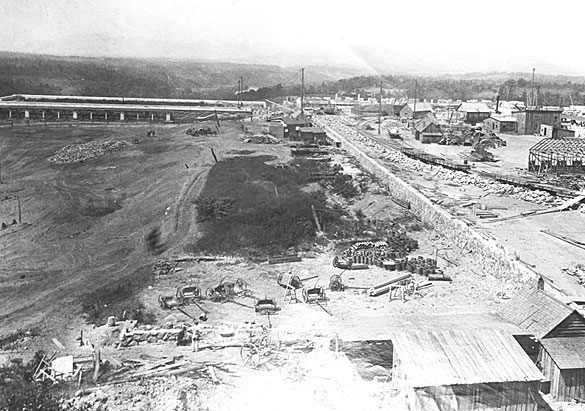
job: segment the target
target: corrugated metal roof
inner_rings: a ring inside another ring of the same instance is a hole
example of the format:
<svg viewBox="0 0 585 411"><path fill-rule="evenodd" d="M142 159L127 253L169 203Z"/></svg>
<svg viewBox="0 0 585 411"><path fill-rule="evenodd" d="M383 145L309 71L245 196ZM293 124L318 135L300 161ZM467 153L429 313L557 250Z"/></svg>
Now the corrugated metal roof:
<svg viewBox="0 0 585 411"><path fill-rule="evenodd" d="M467 102L463 102L458 109L458 111L463 112L471 112L486 113L490 113L491 111L488 106L484 103L479 102L473 103Z"/></svg>
<svg viewBox="0 0 585 411"><path fill-rule="evenodd" d="M585 157L585 139L577 138L561 138L559 139L547 138L542 140L529 149L531 152L535 152L562 155L573 157Z"/></svg>
<svg viewBox="0 0 585 411"><path fill-rule="evenodd" d="M536 338L540 339L544 337L571 315L575 310L541 290L533 289L522 291L500 307L499 314L506 319L532 333Z"/></svg>
<svg viewBox="0 0 585 411"><path fill-rule="evenodd" d="M392 338L395 351L395 358L399 363L403 374L411 386L415 387L506 382L539 381L543 376L511 335L495 330L451 331L407 333L399 334Z"/></svg>
<svg viewBox="0 0 585 411"><path fill-rule="evenodd" d="M543 347L548 353L560 369L581 369L585 368L585 338L581 337L582 338L550 338L542 340L541 343Z"/></svg>

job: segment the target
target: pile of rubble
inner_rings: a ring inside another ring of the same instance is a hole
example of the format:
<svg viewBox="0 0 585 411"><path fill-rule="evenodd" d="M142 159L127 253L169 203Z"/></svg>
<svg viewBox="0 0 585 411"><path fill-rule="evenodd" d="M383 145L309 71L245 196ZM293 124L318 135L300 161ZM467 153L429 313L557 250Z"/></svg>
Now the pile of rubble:
<svg viewBox="0 0 585 411"><path fill-rule="evenodd" d="M468 185L481 188L488 193L506 195L518 199L538 204L544 204L554 206L563 204L563 200L544 191L538 190L532 190L503 183L492 180L476 175L448 169L440 166L426 164L420 161L410 158L398 151L387 148L365 136L359 133L353 128L347 125L347 120L343 121L340 118L330 117L319 117L320 126L328 126L350 137L355 141L366 147L373 149L378 155L382 159L395 164L399 164L403 168L413 171L419 172L425 175L430 175L443 182L450 182L457 185Z"/></svg>
<svg viewBox="0 0 585 411"><path fill-rule="evenodd" d="M81 144L71 144L60 149L51 157L47 160L53 163L60 164L75 163L102 156L119 150L127 146L127 142L116 140L111 140L99 141L95 140L90 142Z"/></svg>
<svg viewBox="0 0 585 411"><path fill-rule="evenodd" d="M562 271L572 276L576 277L576 280L578 284L585 286L585 265L581 264L576 264L575 266L567 268L562 268Z"/></svg>
<svg viewBox="0 0 585 411"><path fill-rule="evenodd" d="M167 323L162 328L154 327L147 325L136 326L136 321L130 321L123 325L119 338L119 347L130 347L146 343L154 343L172 341L177 341L180 335L184 330L185 324L179 324Z"/></svg>
<svg viewBox="0 0 585 411"><path fill-rule="evenodd" d="M174 260L170 260L158 259L152 268L154 276L155 275L165 275L170 273L175 270L178 264L178 262Z"/></svg>
<svg viewBox="0 0 585 411"><path fill-rule="evenodd" d="M63 404L64 409L73 410L100 411L125 409L129 411L150 409L155 410L191 410L200 409L200 402L198 398L200 385L207 385L206 381L196 380L183 376L173 376L169 378L162 377L118 384L101 386L97 387L90 393L84 396L80 393Z"/></svg>

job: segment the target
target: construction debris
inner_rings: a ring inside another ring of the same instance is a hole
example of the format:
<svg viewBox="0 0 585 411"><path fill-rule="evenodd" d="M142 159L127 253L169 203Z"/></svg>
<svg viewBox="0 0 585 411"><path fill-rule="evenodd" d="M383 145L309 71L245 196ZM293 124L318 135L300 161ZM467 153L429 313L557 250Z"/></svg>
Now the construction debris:
<svg viewBox="0 0 585 411"><path fill-rule="evenodd" d="M63 147L47 160L53 163L59 164L63 164L80 162L94 158L100 157L119 150L127 146L127 142L121 141L113 140L97 141L81 144L73 144Z"/></svg>

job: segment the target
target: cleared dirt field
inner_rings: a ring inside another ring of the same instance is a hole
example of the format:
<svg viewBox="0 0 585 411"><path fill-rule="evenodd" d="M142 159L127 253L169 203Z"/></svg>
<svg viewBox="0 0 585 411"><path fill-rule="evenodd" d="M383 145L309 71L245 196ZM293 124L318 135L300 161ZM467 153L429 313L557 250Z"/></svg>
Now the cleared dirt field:
<svg viewBox="0 0 585 411"><path fill-rule="evenodd" d="M181 253L183 245L197 236L193 203L205 181L206 174L214 163L210 148L214 149L220 158L232 150L250 148L241 138L241 131L232 123L226 123L219 138L194 138L185 134L187 126L169 127L155 127L156 137L145 136L150 127L117 127L51 128L29 127L0 129L3 183L0 187L0 219L9 223L18 218L17 195L22 206L22 224L10 225L0 232L1 259L0 272L0 311L1 335L7 335L35 324L54 330L77 325L81 306L91 294L93 303L102 291L104 305L116 297L112 290L123 291L124 297L148 283L154 258L144 239L155 228L159 232L157 248L164 253ZM111 154L74 164L53 164L46 160L58 150L67 145L105 139L127 141L127 147ZM265 146L265 154L286 155L283 146Z"/></svg>

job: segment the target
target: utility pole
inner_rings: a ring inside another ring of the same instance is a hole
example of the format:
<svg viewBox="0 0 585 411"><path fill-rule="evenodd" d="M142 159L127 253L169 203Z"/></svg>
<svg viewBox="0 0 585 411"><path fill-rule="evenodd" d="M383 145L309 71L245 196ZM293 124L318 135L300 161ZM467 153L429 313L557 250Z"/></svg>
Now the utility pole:
<svg viewBox="0 0 585 411"><path fill-rule="evenodd" d="M379 106L378 125L378 135L381 135L381 126L382 106L382 98L383 86L383 82L381 79L380 84L380 89Z"/></svg>
<svg viewBox="0 0 585 411"><path fill-rule="evenodd" d="M304 114L304 70L306 69L302 68L301 71L301 102L300 104L301 114Z"/></svg>
<svg viewBox="0 0 585 411"><path fill-rule="evenodd" d="M531 98L530 105L533 106L534 106L534 86L535 72L535 68L533 68L532 76L531 93Z"/></svg>
<svg viewBox="0 0 585 411"><path fill-rule="evenodd" d="M241 87L240 92L240 104L243 108L243 84L244 86L243 80L243 76L241 76L240 79L240 83Z"/></svg>
<svg viewBox="0 0 585 411"><path fill-rule="evenodd" d="M416 111L417 93L417 81L415 78L414 91L414 97L413 114L413 119L415 119Z"/></svg>

